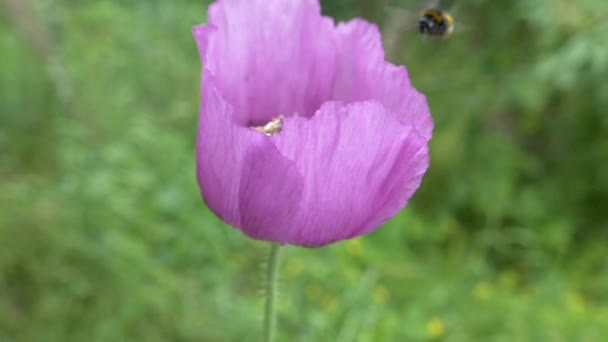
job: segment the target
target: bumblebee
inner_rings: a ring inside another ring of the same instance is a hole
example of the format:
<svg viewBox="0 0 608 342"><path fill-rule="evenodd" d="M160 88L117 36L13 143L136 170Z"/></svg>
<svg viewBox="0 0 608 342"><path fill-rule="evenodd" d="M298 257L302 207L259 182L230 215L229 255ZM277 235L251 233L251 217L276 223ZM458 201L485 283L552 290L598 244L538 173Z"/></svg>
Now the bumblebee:
<svg viewBox="0 0 608 342"><path fill-rule="evenodd" d="M388 35L393 39L386 39L390 43L396 43L399 39L399 35L405 31L413 30L417 29L420 34L424 37L446 39L451 36L454 31L454 20L451 14L444 10L439 0L428 0L415 11L405 10L387 5L387 12L388 18L384 33Z"/></svg>
<svg viewBox="0 0 608 342"><path fill-rule="evenodd" d="M423 11L418 22L418 30L423 35L445 39L449 37L454 32L454 21L452 16L448 13L437 8L430 8Z"/></svg>

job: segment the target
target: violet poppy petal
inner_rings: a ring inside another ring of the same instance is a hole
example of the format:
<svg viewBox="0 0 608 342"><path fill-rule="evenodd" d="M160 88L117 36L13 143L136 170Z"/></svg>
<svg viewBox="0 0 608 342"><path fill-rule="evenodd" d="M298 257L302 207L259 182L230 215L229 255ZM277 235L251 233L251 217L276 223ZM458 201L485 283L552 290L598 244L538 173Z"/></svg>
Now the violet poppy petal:
<svg viewBox="0 0 608 342"><path fill-rule="evenodd" d="M311 116L331 95L336 51L333 39L333 20L320 16L320 8L317 0L238 0L224 1L220 0L210 6L208 12L208 23L218 30L209 37L209 41L202 42L195 31L201 54L205 67L215 75L217 88L225 99L234 107L234 120L244 126L263 125L279 114L288 115L295 113L304 116Z"/></svg>
<svg viewBox="0 0 608 342"><path fill-rule="evenodd" d="M346 105L336 102L327 102L311 119L296 117L285 119L281 133L271 137L282 154L293 161L304 178L304 186L301 205L287 242L298 245L318 246L363 234L375 229L402 208L420 185L421 179L428 166L429 161L426 141L412 125L402 123L378 102L370 101Z"/></svg>
<svg viewBox="0 0 608 342"><path fill-rule="evenodd" d="M417 91L410 83L407 71L404 66L396 66L384 60L384 51L382 45L380 33L376 26L360 19L355 19L346 23L342 23L337 26L338 61L333 99L345 102L351 102L372 99L379 101L390 111L394 113L402 123L413 124L420 134L428 141L432 135L433 123L425 96Z"/></svg>
<svg viewBox="0 0 608 342"><path fill-rule="evenodd" d="M197 179L204 199L210 209L226 222L240 229L250 237L263 240L285 242L287 238L300 202L303 186L303 179L293 163L282 156L267 136L248 128L236 125L231 118L232 108L221 96L215 88L212 75L204 73L203 77L196 153Z"/></svg>

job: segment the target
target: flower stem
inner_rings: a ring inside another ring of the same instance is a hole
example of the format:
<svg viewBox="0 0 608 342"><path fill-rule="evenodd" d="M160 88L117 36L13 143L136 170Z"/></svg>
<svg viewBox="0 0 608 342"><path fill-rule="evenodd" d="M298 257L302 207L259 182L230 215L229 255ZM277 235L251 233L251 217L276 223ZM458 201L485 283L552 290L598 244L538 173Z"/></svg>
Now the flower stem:
<svg viewBox="0 0 608 342"><path fill-rule="evenodd" d="M266 294L264 321L264 342L272 342L275 336L276 318L276 309L277 283L279 272L278 266L279 262L279 255L280 243L272 243L267 268L267 277L265 287L266 287L265 296Z"/></svg>

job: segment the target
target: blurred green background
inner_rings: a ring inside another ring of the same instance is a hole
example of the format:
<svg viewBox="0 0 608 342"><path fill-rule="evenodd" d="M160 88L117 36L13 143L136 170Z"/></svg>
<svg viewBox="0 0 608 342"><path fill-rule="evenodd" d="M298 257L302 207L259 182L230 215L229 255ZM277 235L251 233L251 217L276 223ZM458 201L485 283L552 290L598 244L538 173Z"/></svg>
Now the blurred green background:
<svg viewBox="0 0 608 342"><path fill-rule="evenodd" d="M409 206L379 230L367 236L317 249L288 247L283 250L279 320L280 341L604 341L608 336L608 86L608 4L603 0L453 1L456 22L465 28L446 41L423 40L416 32L396 30L402 22L389 5L416 10L420 1L322 0L323 12L342 21L360 15L384 27L386 37L398 37L388 48L390 60L407 66L413 84L427 95L436 125L431 145L431 168ZM263 262L269 246L246 238L214 217L203 205L194 176L194 143L198 106L200 65L190 27L206 20L207 1L136 1L0 0L0 341L257 341L261 337Z"/></svg>

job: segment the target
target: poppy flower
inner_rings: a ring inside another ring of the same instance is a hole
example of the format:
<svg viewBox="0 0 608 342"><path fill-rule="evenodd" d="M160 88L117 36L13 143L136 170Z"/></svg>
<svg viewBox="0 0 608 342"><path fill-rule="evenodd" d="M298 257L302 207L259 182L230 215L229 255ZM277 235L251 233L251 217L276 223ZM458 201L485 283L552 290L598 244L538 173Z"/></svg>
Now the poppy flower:
<svg viewBox="0 0 608 342"><path fill-rule="evenodd" d="M411 86L405 67L385 62L380 32L376 26L361 19L335 24L331 18L322 16L318 0L218 0L208 8L208 24L195 26L193 31L203 66L200 107L196 151L196 175L203 199L211 210L223 220L252 238L294 245L319 246L372 232L403 208L419 186L429 164L428 143L432 135L433 124L425 97Z"/></svg>

